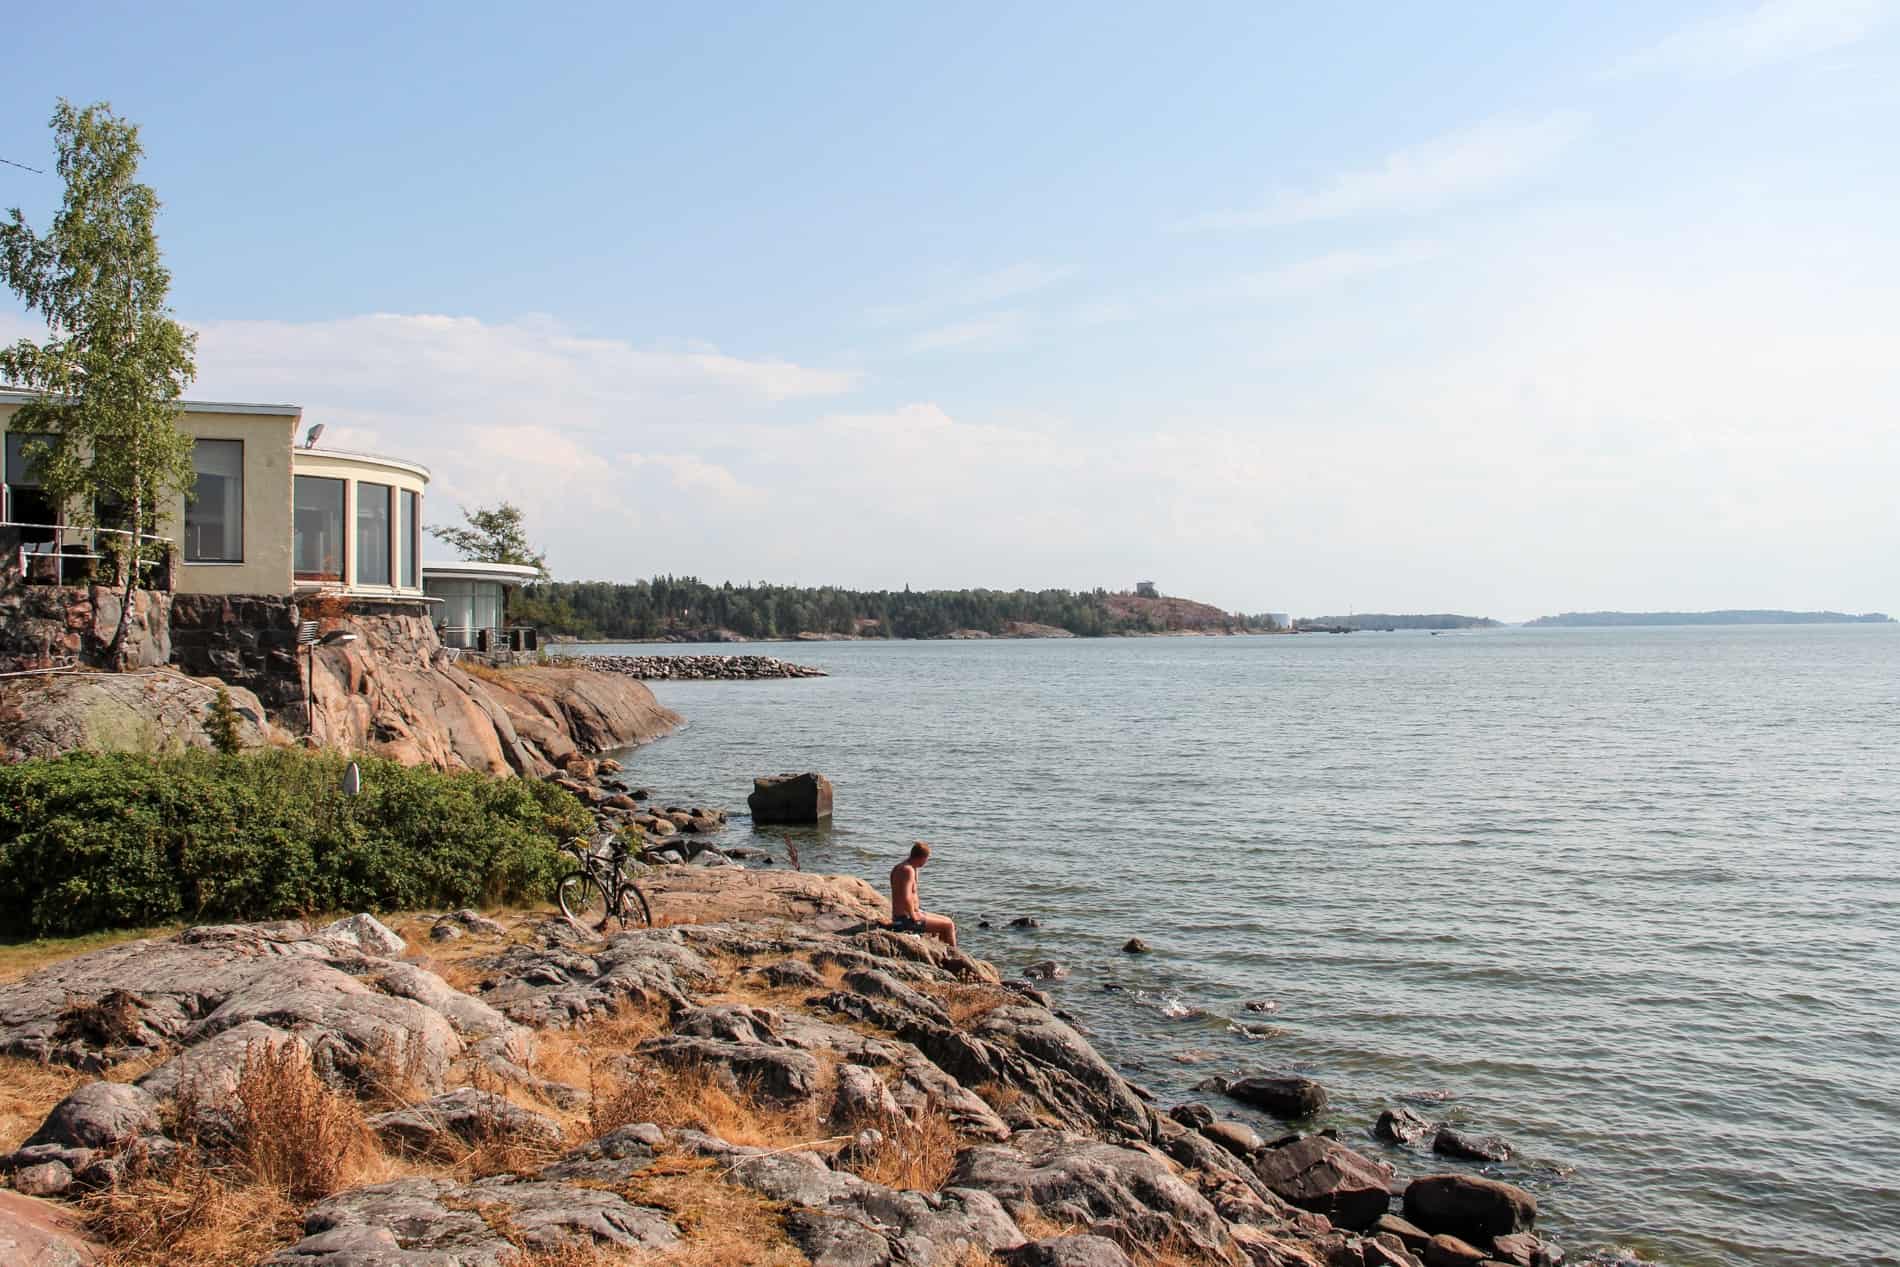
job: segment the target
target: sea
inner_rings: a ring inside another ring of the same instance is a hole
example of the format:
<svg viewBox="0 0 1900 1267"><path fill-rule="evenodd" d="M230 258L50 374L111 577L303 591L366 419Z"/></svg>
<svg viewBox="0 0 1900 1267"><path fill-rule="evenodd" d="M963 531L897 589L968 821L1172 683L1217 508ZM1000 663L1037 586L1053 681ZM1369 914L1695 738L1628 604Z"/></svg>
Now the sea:
<svg viewBox="0 0 1900 1267"><path fill-rule="evenodd" d="M920 883L926 907L955 917L967 947L1010 973L1051 958L1070 972L1048 988L1108 1057L1165 1105L1198 1098L1276 1138L1285 1128L1193 1086L1215 1072L1294 1070L1320 1080L1332 1095L1323 1125L1406 1176L1468 1167L1527 1187L1540 1198L1539 1227L1579 1261L1720 1265L1900 1263L1900 626L1839 625L1463 631L1039 641L753 644L738 649L823 667L820 680L653 683L658 698L690 719L677 735L624 754L631 779L670 803L707 803L736 811L724 840L784 851L784 829L753 829L742 811L754 775L816 769L836 786L832 825L790 833L806 869L858 874L880 886L914 838L936 848ZM1512 1161L1479 1165L1375 1141L1370 1130L1381 1108L1400 1105L1512 1144Z"/></svg>

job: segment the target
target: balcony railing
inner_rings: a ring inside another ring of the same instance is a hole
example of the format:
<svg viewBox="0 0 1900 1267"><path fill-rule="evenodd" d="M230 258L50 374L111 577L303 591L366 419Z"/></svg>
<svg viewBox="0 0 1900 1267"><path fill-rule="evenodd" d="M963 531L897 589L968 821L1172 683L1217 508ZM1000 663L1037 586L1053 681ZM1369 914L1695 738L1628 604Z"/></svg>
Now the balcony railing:
<svg viewBox="0 0 1900 1267"><path fill-rule="evenodd" d="M170 539L156 534L134 534L129 530L0 520L0 567L28 583L61 586L86 583L98 578L101 564L113 558L104 549L103 537L134 538L145 544L161 543L166 547L163 558L141 560L141 589L170 589Z"/></svg>
<svg viewBox="0 0 1900 1267"><path fill-rule="evenodd" d="M507 651L524 652L535 652L539 650L538 630L524 626L498 627L447 624L438 626L438 633L444 647L455 651L468 651L485 654Z"/></svg>

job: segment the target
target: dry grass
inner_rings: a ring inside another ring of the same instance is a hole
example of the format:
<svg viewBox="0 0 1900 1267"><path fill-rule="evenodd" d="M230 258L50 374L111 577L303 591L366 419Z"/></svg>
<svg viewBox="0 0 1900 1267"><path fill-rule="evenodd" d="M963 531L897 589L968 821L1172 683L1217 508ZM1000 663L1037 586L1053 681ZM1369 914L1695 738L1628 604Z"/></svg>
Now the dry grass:
<svg viewBox="0 0 1900 1267"><path fill-rule="evenodd" d="M359 1097L369 1108L381 1110L399 1108L427 1098L430 1092L427 1047L421 1036L391 1029L382 1031L361 1062L361 1079L357 1088Z"/></svg>
<svg viewBox="0 0 1900 1267"><path fill-rule="evenodd" d="M882 1142L870 1150L852 1149L846 1167L864 1179L889 1187L935 1193L946 1182L964 1142L948 1115L934 1104L925 1109L915 1121L903 1117L874 1124L883 1136Z"/></svg>
<svg viewBox="0 0 1900 1267"><path fill-rule="evenodd" d="M702 1131L738 1145L778 1148L812 1141L826 1134L820 1129L817 1105L825 1098L819 1094L797 1107L782 1107L768 1102L747 1087L731 1088L711 1070L699 1067L671 1067L652 1062L625 1062L615 1069L599 1068L590 1087L592 1094L588 1131L594 1138L629 1124L653 1123L671 1131L684 1128Z"/></svg>
<svg viewBox="0 0 1900 1267"><path fill-rule="evenodd" d="M923 987L925 991L939 1003L957 1026L961 1027L999 1008L1019 1000L1010 992L994 986L965 984L942 984Z"/></svg>
<svg viewBox="0 0 1900 1267"><path fill-rule="evenodd" d="M641 1260L643 1267L808 1267L808 1259L792 1244L783 1229L779 1206L758 1194L723 1180L720 1166L712 1159L673 1154L660 1157L653 1166L634 1176L621 1191L630 1201L667 1211L682 1234L682 1243L673 1249Z"/></svg>
<svg viewBox="0 0 1900 1267"><path fill-rule="evenodd" d="M164 1173L139 1176L83 1199L79 1209L88 1231L106 1245L100 1267L170 1267L182 1263L200 1267L249 1267L298 1236L301 1225L300 1207L279 1190L250 1182L227 1168L210 1166L196 1151L189 1151L177 1165Z"/></svg>
<svg viewBox="0 0 1900 1267"><path fill-rule="evenodd" d="M275 1045L256 1043L248 1049L231 1107L235 1130L231 1161L251 1184L276 1190L292 1201L308 1203L364 1180L384 1162L357 1103L329 1088L316 1073L307 1050L301 1044L286 1042Z"/></svg>
<svg viewBox="0 0 1900 1267"><path fill-rule="evenodd" d="M11 1057L0 1057L0 1152L9 1152L18 1147L38 1128L52 1108L80 1085L94 1080L92 1076L63 1066L47 1065Z"/></svg>

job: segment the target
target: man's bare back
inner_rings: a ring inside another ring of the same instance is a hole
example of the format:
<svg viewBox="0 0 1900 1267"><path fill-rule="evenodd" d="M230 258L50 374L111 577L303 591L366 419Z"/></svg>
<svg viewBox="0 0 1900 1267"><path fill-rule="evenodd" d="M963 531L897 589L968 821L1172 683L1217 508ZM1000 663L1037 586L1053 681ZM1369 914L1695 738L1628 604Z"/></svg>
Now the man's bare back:
<svg viewBox="0 0 1900 1267"><path fill-rule="evenodd" d="M892 902L892 926L896 931L927 933L952 946L958 944L955 923L949 917L925 912L920 907L917 890L917 871L929 861L930 847L922 841L916 841L905 861L893 868L890 875Z"/></svg>

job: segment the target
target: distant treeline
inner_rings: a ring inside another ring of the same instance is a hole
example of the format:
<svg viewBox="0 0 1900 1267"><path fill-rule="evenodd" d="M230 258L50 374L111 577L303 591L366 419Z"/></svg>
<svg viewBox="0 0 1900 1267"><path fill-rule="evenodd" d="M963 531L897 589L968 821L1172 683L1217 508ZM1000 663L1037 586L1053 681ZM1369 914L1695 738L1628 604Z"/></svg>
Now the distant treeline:
<svg viewBox="0 0 1900 1267"><path fill-rule="evenodd" d="M1873 623L1892 623L1893 617L1877 612L1854 614L1831 611L1799 611L1739 609L1699 612L1621 612L1615 611L1573 612L1538 618L1529 622L1529 626L1628 626L1768 624Z"/></svg>
<svg viewBox="0 0 1900 1267"><path fill-rule="evenodd" d="M635 582L548 582L527 586L510 601L510 619L538 627L542 632L592 639L702 638L724 629L752 639L785 639L808 633L908 639L941 637L962 629L1001 635L1015 621L1053 626L1081 636L1160 632L1166 625L1148 614L1120 614L1108 608L1106 591L1016 590L857 591L830 587L710 584L693 577L662 576Z"/></svg>
<svg viewBox="0 0 1900 1267"><path fill-rule="evenodd" d="M1349 616L1302 618L1295 622L1296 628L1343 628L1361 630L1415 629L1438 630L1499 627L1500 622L1493 619L1445 613L1425 614L1357 613Z"/></svg>

